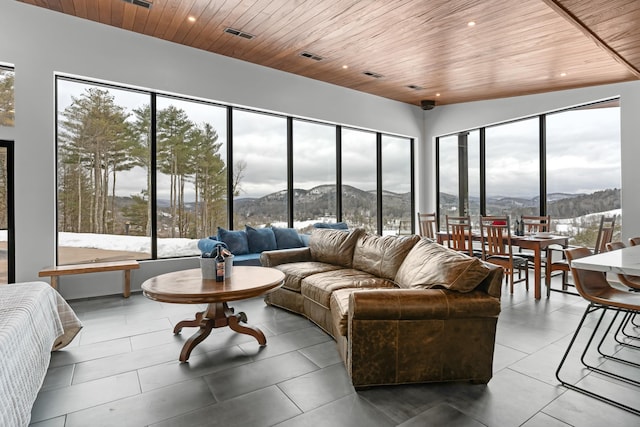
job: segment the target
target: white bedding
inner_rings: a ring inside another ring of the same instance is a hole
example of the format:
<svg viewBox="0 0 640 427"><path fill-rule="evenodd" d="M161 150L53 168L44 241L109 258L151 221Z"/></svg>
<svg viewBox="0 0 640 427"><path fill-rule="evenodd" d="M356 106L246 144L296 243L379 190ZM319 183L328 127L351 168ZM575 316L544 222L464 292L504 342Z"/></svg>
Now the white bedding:
<svg viewBox="0 0 640 427"><path fill-rule="evenodd" d="M27 282L0 286L0 426L25 426L29 424L33 404L41 387L50 362L51 352L64 347L75 337L82 325L71 308L55 289L44 282Z"/></svg>

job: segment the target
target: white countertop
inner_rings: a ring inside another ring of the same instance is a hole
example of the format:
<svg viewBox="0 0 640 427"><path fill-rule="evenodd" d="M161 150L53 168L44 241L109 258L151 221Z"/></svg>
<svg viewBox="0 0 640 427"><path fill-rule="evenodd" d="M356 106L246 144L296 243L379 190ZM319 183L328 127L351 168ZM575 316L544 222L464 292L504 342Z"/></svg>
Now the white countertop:
<svg viewBox="0 0 640 427"><path fill-rule="evenodd" d="M574 260L571 265L576 268L621 274L634 275L640 276L640 246L633 246L610 252L606 252Z"/></svg>

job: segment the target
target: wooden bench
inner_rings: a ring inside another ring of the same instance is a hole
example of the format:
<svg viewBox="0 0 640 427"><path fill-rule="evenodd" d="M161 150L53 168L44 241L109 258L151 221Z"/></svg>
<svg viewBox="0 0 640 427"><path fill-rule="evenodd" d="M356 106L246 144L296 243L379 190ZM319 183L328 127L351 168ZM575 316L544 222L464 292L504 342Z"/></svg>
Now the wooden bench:
<svg viewBox="0 0 640 427"><path fill-rule="evenodd" d="M39 277L51 277L51 285L54 289L58 289L58 277L61 276L99 272L118 271L124 271L123 297L128 298L130 295L130 278L132 269L138 269L139 265L138 261L132 260L125 260L121 261L98 262L82 264L54 266L39 271Z"/></svg>

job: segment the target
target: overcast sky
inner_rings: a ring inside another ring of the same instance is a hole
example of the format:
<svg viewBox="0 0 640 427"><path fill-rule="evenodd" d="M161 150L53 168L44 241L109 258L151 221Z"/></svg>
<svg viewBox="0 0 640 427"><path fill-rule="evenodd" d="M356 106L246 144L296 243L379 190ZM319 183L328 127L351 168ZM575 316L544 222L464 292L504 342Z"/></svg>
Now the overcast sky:
<svg viewBox="0 0 640 427"><path fill-rule="evenodd" d="M547 115L547 192L581 193L608 188L620 188L620 161L619 108L595 108ZM233 113L234 122L234 162L241 160L246 162L240 197L258 197L286 189L286 118L235 109ZM487 191L489 196L499 195L532 197L538 194L538 165L537 118L487 128ZM295 120L294 125L294 179L296 188L310 189L317 185L335 182L335 126ZM375 133L343 128L343 183L365 190L374 190L376 185ZM409 143L407 139L384 136L383 141L383 187L387 190L407 193L410 189ZM158 109L172 105L184 110L196 124L209 123L217 130L221 143L227 140L226 108L197 102L177 100L158 96ZM440 149L440 183L443 192L457 193L457 136L442 138ZM145 172L139 168L118 175L116 194L123 196L140 193L145 185ZM469 135L470 193L477 194L479 170L478 135L476 130ZM58 107L61 113L71 102L71 95L78 97L89 86L59 79L58 92ZM131 91L110 89L117 103L129 111L149 103L149 96ZM158 193L160 198L168 198L168 177L158 174ZM226 144L222 144L221 153L226 152Z"/></svg>
<svg viewBox="0 0 640 427"><path fill-rule="evenodd" d="M547 140L546 144L547 158L547 193L590 193L598 190L621 187L620 120L618 107L566 111L547 115ZM533 197L539 194L539 171L538 120L535 118L486 128L487 196L516 196ZM440 139L440 178L441 192L457 194L457 175L451 172L457 165L457 135ZM478 131L469 134L470 195L478 195L479 158Z"/></svg>

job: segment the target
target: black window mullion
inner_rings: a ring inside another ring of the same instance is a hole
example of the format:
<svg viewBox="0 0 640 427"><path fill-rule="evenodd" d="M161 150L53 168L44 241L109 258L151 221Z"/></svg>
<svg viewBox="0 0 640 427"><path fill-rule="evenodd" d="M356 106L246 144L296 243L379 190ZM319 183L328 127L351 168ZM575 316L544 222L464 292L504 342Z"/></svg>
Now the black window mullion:
<svg viewBox="0 0 640 427"><path fill-rule="evenodd" d="M342 126L338 125L336 127L336 221L341 223L342 219Z"/></svg>
<svg viewBox="0 0 640 427"><path fill-rule="evenodd" d="M233 229L233 219L234 211L233 207L234 201L234 191L233 186L234 182L233 154L233 108L229 106L227 108L227 152L226 154L227 160L227 225L228 229Z"/></svg>
<svg viewBox="0 0 640 427"><path fill-rule="evenodd" d="M440 178L439 180L440 172L440 159L439 155L440 141L440 137L436 137L435 148L435 155L436 159L435 166L435 186L436 190L435 199L436 225L436 229L440 231L440 224L439 220L440 216Z"/></svg>
<svg viewBox="0 0 640 427"><path fill-rule="evenodd" d="M157 94L153 91L150 95L150 144L150 186L149 203L151 203L151 259L157 259L157 241L158 237L157 226L157 156Z"/></svg>
<svg viewBox="0 0 640 427"><path fill-rule="evenodd" d="M480 155L480 197L480 215L482 216L486 215L486 151L486 128L483 127L479 129Z"/></svg>
<svg viewBox="0 0 640 427"><path fill-rule="evenodd" d="M294 184L293 161L293 118L289 115L287 118L287 201L288 223L288 227L293 227L294 219Z"/></svg>
<svg viewBox="0 0 640 427"><path fill-rule="evenodd" d="M414 140L412 137L409 142L410 142L410 193L410 206L411 226L411 230L412 234L416 234L415 218L413 214L416 210L415 195L415 179L414 175L415 171L415 163L414 154L415 156L414 147Z"/></svg>
<svg viewBox="0 0 640 427"><path fill-rule="evenodd" d="M383 193L382 188L382 134L378 132L376 135L376 166L377 172L376 176L377 186L376 184L377 192L377 202L376 206L377 216L377 226L378 234L382 235L383 224L382 211L383 206L382 197Z"/></svg>
<svg viewBox="0 0 640 427"><path fill-rule="evenodd" d="M540 215L542 216L546 215L547 209L547 191L546 168L546 115L539 115L539 134L540 146L539 144L540 166Z"/></svg>

